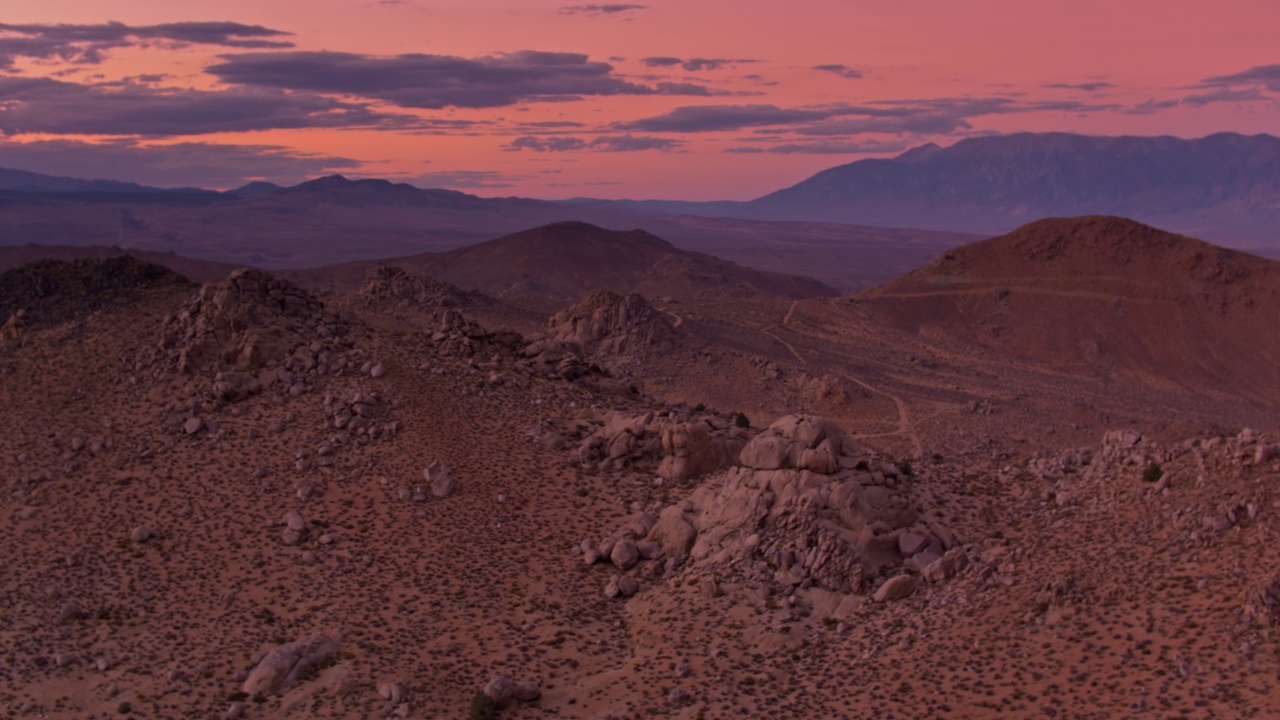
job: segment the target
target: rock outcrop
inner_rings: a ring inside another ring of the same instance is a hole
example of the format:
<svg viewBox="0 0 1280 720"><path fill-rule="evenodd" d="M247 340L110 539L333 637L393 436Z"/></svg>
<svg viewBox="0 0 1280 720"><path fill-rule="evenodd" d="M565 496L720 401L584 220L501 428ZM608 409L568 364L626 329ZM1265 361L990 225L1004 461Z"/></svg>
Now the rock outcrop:
<svg viewBox="0 0 1280 720"><path fill-rule="evenodd" d="M318 669L327 662L336 657L340 650L340 643L326 634L317 634L307 638L275 648L266 655L249 674L241 689L247 694L277 694L282 693L297 685L314 669Z"/></svg>
<svg viewBox="0 0 1280 720"><path fill-rule="evenodd" d="M473 291L465 291L449 283L421 274L412 274L399 267L389 266L378 266L369 272L361 286L354 295L355 300L366 305L376 305L388 302L401 302L432 308L449 308L462 307L483 296Z"/></svg>
<svg viewBox="0 0 1280 720"><path fill-rule="evenodd" d="M312 387L319 376L367 371L370 363L356 346L348 323L328 310L312 295L263 271L252 269L236 270L223 282L206 285L164 324L163 339L156 350L160 360L169 368L187 375L213 375L210 392L216 400L236 401L270 388L284 395L298 395Z"/></svg>
<svg viewBox="0 0 1280 720"><path fill-rule="evenodd" d="M576 418L545 423L530 431L530 435L550 446L564 447L576 439L577 447L570 452L570 461L589 471L619 471L639 467L656 468L658 475L667 480L685 480L718 471L734 464L747 440L747 430L735 426L729 417L710 412L692 413L685 408L675 407L662 412L651 412L635 415L620 411L582 411Z"/></svg>
<svg viewBox="0 0 1280 720"><path fill-rule="evenodd" d="M897 467L858 447L833 421L813 416L786 416L752 439L741 451L739 465L695 491L681 503L664 509L647 535L666 555L693 564L722 566L761 563L773 571L773 580L784 585L815 586L844 593L863 592L876 578L906 567L909 573L938 561L956 543L952 535L916 508L906 477Z"/></svg>
<svg viewBox="0 0 1280 720"><path fill-rule="evenodd" d="M676 332L671 322L639 295L634 293L623 296L607 291L599 291L589 295L574 305L559 312L548 320L547 337L567 345L583 356L605 355L612 356L643 349L666 350L673 346Z"/></svg>

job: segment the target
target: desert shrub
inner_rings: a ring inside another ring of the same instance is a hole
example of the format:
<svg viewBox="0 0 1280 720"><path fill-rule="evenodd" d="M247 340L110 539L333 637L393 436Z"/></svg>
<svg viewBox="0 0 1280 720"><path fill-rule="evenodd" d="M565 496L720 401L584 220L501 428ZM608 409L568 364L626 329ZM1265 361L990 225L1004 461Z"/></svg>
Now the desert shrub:
<svg viewBox="0 0 1280 720"><path fill-rule="evenodd" d="M707 408L704 403L699 403L693 407L693 411L696 413L700 413L705 412Z"/></svg>
<svg viewBox="0 0 1280 720"><path fill-rule="evenodd" d="M914 475L914 470L910 460L904 460L896 464L902 476L906 477L910 477Z"/></svg>
<svg viewBox="0 0 1280 720"><path fill-rule="evenodd" d="M1144 469L1142 477L1145 482L1154 483L1160 480L1164 476L1164 471L1158 463L1153 461Z"/></svg>
<svg viewBox="0 0 1280 720"><path fill-rule="evenodd" d="M743 412L739 412L735 417L734 424L740 428L750 428L750 422L747 416Z"/></svg>
<svg viewBox="0 0 1280 720"><path fill-rule="evenodd" d="M481 691L477 691L473 697L470 707L469 717L473 720L492 720L497 717L497 708L492 698L487 694Z"/></svg>

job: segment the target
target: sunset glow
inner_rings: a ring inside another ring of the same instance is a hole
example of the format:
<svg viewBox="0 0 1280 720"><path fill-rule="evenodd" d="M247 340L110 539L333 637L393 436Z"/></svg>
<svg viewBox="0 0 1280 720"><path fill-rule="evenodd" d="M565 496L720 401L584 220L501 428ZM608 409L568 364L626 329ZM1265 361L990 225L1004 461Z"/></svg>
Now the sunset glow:
<svg viewBox="0 0 1280 720"><path fill-rule="evenodd" d="M1194 137L1220 132L1275 133L1280 127L1280 5L1253 1L1063 2L910 0L903 2L704 0L601 4L532 0L296 0L157 3L128 0L51 0L8 7L0 20L0 166L53 174L227 189L258 178L287 184L327 174L398 179L423 187L448 187L487 196L748 199L795 182L819 170L861 158L892 155L927 141L947 145L968 136L1029 130Z"/></svg>

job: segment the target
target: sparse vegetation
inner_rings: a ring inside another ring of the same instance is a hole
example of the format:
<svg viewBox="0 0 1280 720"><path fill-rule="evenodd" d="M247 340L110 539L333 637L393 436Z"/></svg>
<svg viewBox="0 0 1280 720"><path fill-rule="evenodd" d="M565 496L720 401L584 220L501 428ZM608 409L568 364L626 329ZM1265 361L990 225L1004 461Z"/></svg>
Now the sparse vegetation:
<svg viewBox="0 0 1280 720"><path fill-rule="evenodd" d="M750 428L750 422L747 416L742 412L738 412L735 417L734 422L735 426L744 429Z"/></svg>
<svg viewBox="0 0 1280 720"><path fill-rule="evenodd" d="M1161 466L1157 462L1153 461L1148 464L1143 473L1142 477L1144 482L1153 483L1157 482L1164 476L1164 472Z"/></svg>
<svg viewBox="0 0 1280 720"><path fill-rule="evenodd" d="M487 694L481 691L477 691L473 697L470 706L469 717L472 720L492 720L497 717L497 708L492 698Z"/></svg>

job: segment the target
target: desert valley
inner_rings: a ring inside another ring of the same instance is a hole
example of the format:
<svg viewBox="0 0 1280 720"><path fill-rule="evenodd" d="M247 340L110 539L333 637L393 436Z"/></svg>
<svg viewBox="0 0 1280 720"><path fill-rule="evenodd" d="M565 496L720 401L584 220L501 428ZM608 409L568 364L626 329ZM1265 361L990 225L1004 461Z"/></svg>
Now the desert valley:
<svg viewBox="0 0 1280 720"><path fill-rule="evenodd" d="M1008 235L953 249L897 280L851 296L796 276L770 275L679 249L651 235L565 222L494 240L448 260L273 274L172 257L49 259L19 265L0 277L6 316L3 362L6 572L2 677L7 712L34 716L459 717L487 689L504 717L1007 717L1266 716L1277 700L1280 576L1269 548L1280 520L1278 264L1117 218L1087 217L1034 222ZM170 267L210 279L200 287Z"/></svg>

